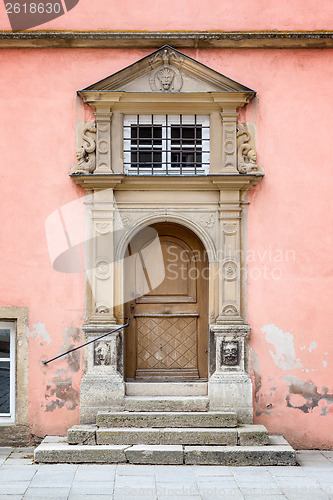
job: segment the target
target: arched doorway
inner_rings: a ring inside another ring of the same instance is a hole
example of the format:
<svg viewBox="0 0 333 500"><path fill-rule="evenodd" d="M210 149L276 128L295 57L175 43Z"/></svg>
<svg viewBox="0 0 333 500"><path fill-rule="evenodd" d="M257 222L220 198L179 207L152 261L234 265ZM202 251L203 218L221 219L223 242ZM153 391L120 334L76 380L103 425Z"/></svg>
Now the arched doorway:
<svg viewBox="0 0 333 500"><path fill-rule="evenodd" d="M129 244L124 273L124 281L125 297L131 298L125 305L125 316L130 318L130 325L125 334L125 374L127 380L148 381L192 380L207 379L208 373L208 261L206 252L201 242L193 232L181 225L170 223L156 223L136 234Z"/></svg>

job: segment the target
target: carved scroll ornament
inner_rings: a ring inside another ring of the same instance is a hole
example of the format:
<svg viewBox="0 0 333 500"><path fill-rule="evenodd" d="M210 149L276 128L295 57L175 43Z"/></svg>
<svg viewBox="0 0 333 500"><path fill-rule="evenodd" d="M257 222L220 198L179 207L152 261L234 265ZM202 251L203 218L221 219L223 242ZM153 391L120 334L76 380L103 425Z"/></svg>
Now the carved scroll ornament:
<svg viewBox="0 0 333 500"><path fill-rule="evenodd" d="M96 128L95 123L91 123L83 129L82 138L82 146L76 151L77 163L71 169L71 174L77 174L84 173L82 174L94 173L96 166Z"/></svg>
<svg viewBox="0 0 333 500"><path fill-rule="evenodd" d="M254 147L251 143L251 136L246 123L237 123L237 141L238 163L238 171L242 174L246 174L253 173L264 174L263 169L256 164L257 159L257 155L256 151Z"/></svg>

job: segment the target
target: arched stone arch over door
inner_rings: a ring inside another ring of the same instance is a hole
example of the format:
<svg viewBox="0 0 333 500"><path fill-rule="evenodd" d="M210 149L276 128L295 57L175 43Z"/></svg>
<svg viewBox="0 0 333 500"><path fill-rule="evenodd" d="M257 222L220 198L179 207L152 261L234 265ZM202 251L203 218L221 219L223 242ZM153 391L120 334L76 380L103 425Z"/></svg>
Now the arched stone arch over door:
<svg viewBox="0 0 333 500"><path fill-rule="evenodd" d="M129 244L128 253L133 258L125 259L124 280L125 296L132 298L125 306L125 316L130 318L130 326L125 335L125 375L128 380L189 380L208 379L208 261L205 249L198 237L191 231L183 226L171 223L157 223L149 227L157 232L153 235L151 231L143 230L136 234ZM155 235L158 244L150 245Z"/></svg>

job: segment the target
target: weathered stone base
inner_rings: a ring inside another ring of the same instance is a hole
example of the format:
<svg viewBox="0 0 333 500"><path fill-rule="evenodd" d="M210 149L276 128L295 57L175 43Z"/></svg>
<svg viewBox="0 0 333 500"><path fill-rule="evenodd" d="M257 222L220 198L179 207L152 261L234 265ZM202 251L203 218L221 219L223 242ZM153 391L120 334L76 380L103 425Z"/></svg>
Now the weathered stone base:
<svg viewBox="0 0 333 500"><path fill-rule="evenodd" d="M92 424L96 422L96 416L99 411L105 410L105 408L111 408L114 410L122 410L124 406L124 398L125 388L124 383L119 376L115 375L103 376L95 374L89 374L84 377L81 382L80 418L80 424Z"/></svg>
<svg viewBox="0 0 333 500"><path fill-rule="evenodd" d="M0 446L25 446L33 444L36 442L40 442L40 439L36 438L32 435L29 427L27 426L11 424L6 425L0 425Z"/></svg>
<svg viewBox="0 0 333 500"><path fill-rule="evenodd" d="M250 378L245 374L230 374L226 375L215 375L210 379L208 387L210 404L209 405L210 411L221 411L228 412L237 410L238 420L241 423L251 424L253 420L252 389L252 383Z"/></svg>

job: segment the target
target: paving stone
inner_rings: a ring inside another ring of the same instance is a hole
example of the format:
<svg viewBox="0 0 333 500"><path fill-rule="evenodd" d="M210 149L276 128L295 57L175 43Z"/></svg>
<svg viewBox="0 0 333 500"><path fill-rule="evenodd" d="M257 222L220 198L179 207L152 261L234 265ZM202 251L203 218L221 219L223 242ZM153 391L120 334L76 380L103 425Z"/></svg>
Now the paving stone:
<svg viewBox="0 0 333 500"><path fill-rule="evenodd" d="M248 424L250 425L243 425L237 429L238 435L238 443L240 446L263 445L267 445L269 441L269 435L267 429L262 425L254 425Z"/></svg>
<svg viewBox="0 0 333 500"><path fill-rule="evenodd" d="M82 481L78 482L73 482L71 490L71 494L82 494L80 495L87 494L94 495L107 494L111 495L113 493L114 485L114 481L101 481L97 482L87 481Z"/></svg>
<svg viewBox="0 0 333 500"><path fill-rule="evenodd" d="M29 487L28 491L24 496L24 500L28 499L29 500L33 500L37 498L40 498L44 500L48 499L59 500L67 500L70 492L70 488L61 487L57 488L40 488L36 487L36 488Z"/></svg>
<svg viewBox="0 0 333 500"><path fill-rule="evenodd" d="M33 459L22 459L24 458L18 459L13 458L8 458L5 463L8 465L32 465L33 463Z"/></svg>
<svg viewBox="0 0 333 500"><path fill-rule="evenodd" d="M4 455L8 456L14 449L15 448L9 447L0 447L0 456Z"/></svg>
<svg viewBox="0 0 333 500"><path fill-rule="evenodd" d="M155 476L155 468L149 465L126 464L121 464L117 466L117 476Z"/></svg>
<svg viewBox="0 0 333 500"><path fill-rule="evenodd" d="M22 495L11 495L1 494L0 492L0 500L22 500Z"/></svg>
<svg viewBox="0 0 333 500"><path fill-rule="evenodd" d="M27 466L13 465L7 465L5 464L0 467L0 490L1 492L1 487L3 483L7 483L13 481L17 482L24 481L29 481L33 478L37 471L39 467L36 465Z"/></svg>
<svg viewBox="0 0 333 500"><path fill-rule="evenodd" d="M115 483L115 488L121 488L126 487L134 489L155 489L155 478L152 476L137 476L133 477L129 476L117 476Z"/></svg>
<svg viewBox="0 0 333 500"><path fill-rule="evenodd" d="M265 495L267 494L262 495L258 494L248 494L250 495L245 494L244 497L245 500L268 500L266 499L273 500L281 500L287 498L283 493L279 494L269 494L269 496Z"/></svg>
<svg viewBox="0 0 333 500"><path fill-rule="evenodd" d="M200 492L198 487L195 483L177 482L173 482L171 481L167 483L157 483L157 488L156 486L157 494L158 498L163 497L173 498L178 497L185 497L200 496Z"/></svg>
<svg viewBox="0 0 333 500"><path fill-rule="evenodd" d="M119 463L126 462L125 451L128 446L110 445L92 445L88 446L80 445L69 445L65 443L43 443L35 450L35 461L39 463Z"/></svg>
<svg viewBox="0 0 333 500"><path fill-rule="evenodd" d="M282 476L286 477L290 477L305 476L306 474L303 468L295 466L291 467L292 466L268 466L267 469L272 476L277 477Z"/></svg>
<svg viewBox="0 0 333 500"><path fill-rule="evenodd" d="M203 466L197 465L199 466L192 466L192 470L193 470L197 478L205 477L209 479L216 480L216 477L233 477L232 469L228 466L207 466L201 465Z"/></svg>
<svg viewBox="0 0 333 500"><path fill-rule="evenodd" d="M114 481L116 472L116 465L111 465L105 464L101 465L91 464L84 464L78 466L77 471L74 478L74 482L79 481L92 481L96 482L105 481Z"/></svg>
<svg viewBox="0 0 333 500"><path fill-rule="evenodd" d="M75 444L96 445L96 432L97 428L96 426L82 425L77 425L69 429L67 433L67 440L68 444Z"/></svg>
<svg viewBox="0 0 333 500"><path fill-rule="evenodd" d="M227 427L236 427L237 423L237 415L231 412L227 413L217 412L98 412L96 420L98 427L114 427L118 428L123 427L158 428L181 427L199 428L214 427L220 428Z"/></svg>
<svg viewBox="0 0 333 500"><path fill-rule="evenodd" d="M288 464L295 465L295 454L291 447L277 446L258 446L238 447L203 446L185 446L185 463L198 465L203 464L240 465L284 465Z"/></svg>
<svg viewBox="0 0 333 500"><path fill-rule="evenodd" d="M183 464L183 451L182 446L178 445L135 445L125 450L126 457L129 463L148 464Z"/></svg>
<svg viewBox="0 0 333 500"><path fill-rule="evenodd" d="M74 493L70 493L68 500L113 500L113 494L108 495L104 494L100 495L98 493L98 496L94 497L91 495L86 495L81 493L79 494ZM131 499L126 499L129 500ZM1 496L0 499L1 500Z"/></svg>
<svg viewBox="0 0 333 500"><path fill-rule="evenodd" d="M27 489L29 487L30 483L29 481L23 481L11 482L7 481L9 482L2 482L0 485L0 490L2 494L13 495L23 495Z"/></svg>

